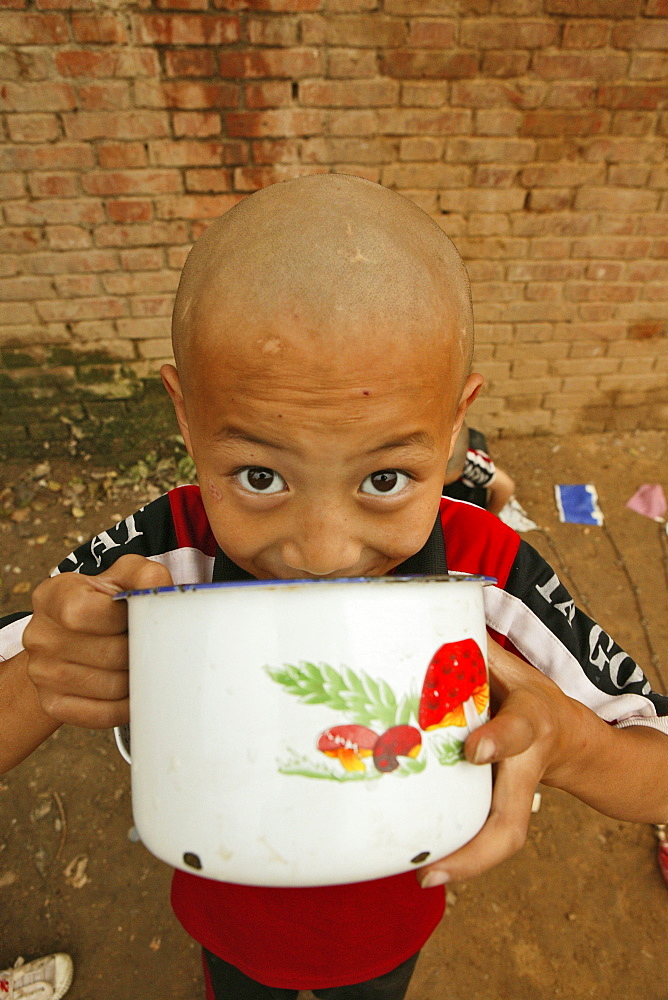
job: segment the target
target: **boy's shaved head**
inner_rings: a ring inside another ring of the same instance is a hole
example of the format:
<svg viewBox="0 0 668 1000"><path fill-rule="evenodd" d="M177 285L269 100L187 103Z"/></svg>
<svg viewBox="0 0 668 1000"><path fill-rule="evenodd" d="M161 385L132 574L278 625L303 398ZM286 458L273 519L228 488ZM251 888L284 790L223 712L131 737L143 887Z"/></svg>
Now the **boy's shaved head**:
<svg viewBox="0 0 668 1000"><path fill-rule="evenodd" d="M285 344L275 332L277 319L326 348L350 343L362 332L366 339L373 333L423 339L437 348L442 345L459 370L456 382L463 382L469 371L473 344L473 328L470 287L464 266L452 242L422 210L400 195L371 182L341 174L310 176L273 185L245 199L210 226L193 248L185 264L174 307L173 322L174 353L185 390L202 344L223 346L244 337L247 348L252 342L264 363L282 352Z"/></svg>
<svg viewBox="0 0 668 1000"><path fill-rule="evenodd" d="M178 370L167 364L161 369L187 449L195 461L205 509L218 544L237 565L259 579L383 575L423 547L436 519L449 455L467 409L482 385L482 376L469 372L472 344L472 312L467 274L453 245L430 218L404 197L368 181L337 174L311 176L274 185L246 198L210 227L194 246L185 265L174 308L173 337Z"/></svg>

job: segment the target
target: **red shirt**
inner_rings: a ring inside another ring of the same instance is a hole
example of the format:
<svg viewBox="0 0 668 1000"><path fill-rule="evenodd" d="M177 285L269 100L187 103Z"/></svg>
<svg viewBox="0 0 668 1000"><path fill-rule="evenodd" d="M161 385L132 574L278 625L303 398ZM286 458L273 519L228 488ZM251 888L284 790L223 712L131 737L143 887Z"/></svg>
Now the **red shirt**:
<svg viewBox="0 0 668 1000"><path fill-rule="evenodd" d="M217 882L177 870L172 883L172 903L176 916L190 935L213 953L256 980L270 986L297 989L329 987L361 982L385 974L417 952L431 935L443 915L445 900L443 888L421 889L413 872L362 883L308 888L268 888ZM471 505L444 500L440 506L448 569L496 577L502 587L518 550L519 537L494 517Z"/></svg>

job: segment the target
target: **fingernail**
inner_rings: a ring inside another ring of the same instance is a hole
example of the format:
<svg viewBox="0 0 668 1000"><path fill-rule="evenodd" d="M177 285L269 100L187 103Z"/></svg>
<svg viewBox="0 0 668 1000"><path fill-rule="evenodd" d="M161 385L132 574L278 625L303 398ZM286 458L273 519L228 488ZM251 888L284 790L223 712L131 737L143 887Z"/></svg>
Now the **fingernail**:
<svg viewBox="0 0 668 1000"><path fill-rule="evenodd" d="M485 764L490 762L494 759L496 752L496 746L493 740L488 737L482 737L477 744L472 762L475 764Z"/></svg>
<svg viewBox="0 0 668 1000"><path fill-rule="evenodd" d="M450 881L450 877L447 872L440 870L432 870L425 876L421 883L422 889L431 888L444 885Z"/></svg>
<svg viewBox="0 0 668 1000"><path fill-rule="evenodd" d="M102 580L95 577L90 577L89 580L94 589L113 596L122 592L123 588L108 581Z"/></svg>

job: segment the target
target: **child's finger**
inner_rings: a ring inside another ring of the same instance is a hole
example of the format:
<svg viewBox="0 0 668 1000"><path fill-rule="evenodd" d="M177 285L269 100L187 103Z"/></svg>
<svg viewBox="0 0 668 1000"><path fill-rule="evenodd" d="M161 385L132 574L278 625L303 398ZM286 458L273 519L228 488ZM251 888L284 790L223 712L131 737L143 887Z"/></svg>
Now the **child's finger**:
<svg viewBox="0 0 668 1000"><path fill-rule="evenodd" d="M453 881L462 881L483 873L515 854L524 844L530 820L534 791L539 778L540 766L538 762L527 757L505 760L498 766L497 770L490 814L481 831L466 845L447 857L420 870L417 876L422 887L427 888Z"/></svg>
<svg viewBox="0 0 668 1000"><path fill-rule="evenodd" d="M27 647L39 635L47 622L52 622L65 632L102 636L107 636L124 632L127 628L127 608L125 602L112 600L112 593L96 578L67 573L42 581L35 589L32 596L34 615L24 631L24 643Z"/></svg>
<svg viewBox="0 0 668 1000"><path fill-rule="evenodd" d="M467 761L479 765L498 762L504 759L516 756L528 750L535 741L535 728L529 716L520 709L519 703L528 700L517 696L514 700L512 695L493 718L469 735L465 743L465 753Z"/></svg>
<svg viewBox="0 0 668 1000"><path fill-rule="evenodd" d="M536 669L509 650L504 648L488 634L487 638L488 656L488 663L490 675L490 683L493 691L502 701L509 691L529 682L530 684L535 677Z"/></svg>
<svg viewBox="0 0 668 1000"><path fill-rule="evenodd" d="M100 671L127 671L128 661L128 638L125 630L113 634L73 633L64 629L59 623L43 616L35 616L25 629L23 643L29 654L29 672L34 684L49 679L56 686L62 678L63 665L72 664L88 665Z"/></svg>
<svg viewBox="0 0 668 1000"><path fill-rule="evenodd" d="M91 655L77 660L31 653L28 664L28 675L39 692L43 704L46 691L58 697L67 694L106 700L117 700L128 696L127 636L118 636L107 640L103 648L98 649L92 640L86 644ZM117 650L113 664L108 645L115 645Z"/></svg>
<svg viewBox="0 0 668 1000"><path fill-rule="evenodd" d="M52 695L47 700L48 708L42 703L43 710L59 722L65 723L85 728L100 729L106 729L126 724L129 720L129 697L112 701L87 698L70 695Z"/></svg>
<svg viewBox="0 0 668 1000"><path fill-rule="evenodd" d="M106 571L90 579L94 581L106 583L118 588L117 592L147 589L172 585L173 581L169 570L160 563L136 554L128 554L121 557Z"/></svg>
<svg viewBox="0 0 668 1000"><path fill-rule="evenodd" d="M68 632L98 635L111 635L126 631L127 625L127 602L112 600L113 596L121 591L172 585L171 573L165 567L142 556L131 554L122 557L108 570L94 577L73 573L65 573L42 581L33 592L32 600L35 617L25 630L29 641L36 624L35 619L44 616L56 622Z"/></svg>

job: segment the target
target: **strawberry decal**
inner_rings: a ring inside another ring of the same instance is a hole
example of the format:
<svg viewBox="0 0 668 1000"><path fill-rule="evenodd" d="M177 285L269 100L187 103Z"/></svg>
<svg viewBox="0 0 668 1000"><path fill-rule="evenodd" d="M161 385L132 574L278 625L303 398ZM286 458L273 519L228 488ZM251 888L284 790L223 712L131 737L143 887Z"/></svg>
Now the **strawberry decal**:
<svg viewBox="0 0 668 1000"><path fill-rule="evenodd" d="M477 728L484 721L481 717L489 705L489 689L485 661L480 648L474 640L470 638L442 645L433 656L426 673L419 706L418 725L425 731L451 726Z"/></svg>

